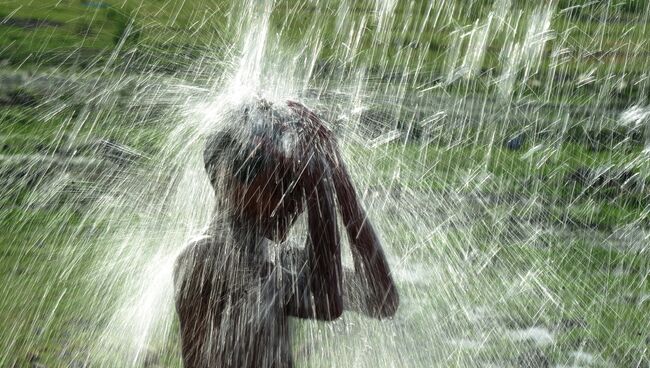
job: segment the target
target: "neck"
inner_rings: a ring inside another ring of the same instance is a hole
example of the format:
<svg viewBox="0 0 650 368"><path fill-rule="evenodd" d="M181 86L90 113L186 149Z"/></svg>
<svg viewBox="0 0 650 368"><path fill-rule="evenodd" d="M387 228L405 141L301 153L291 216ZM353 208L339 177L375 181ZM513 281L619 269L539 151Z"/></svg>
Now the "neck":
<svg viewBox="0 0 650 368"><path fill-rule="evenodd" d="M270 260L269 251L269 240L260 234L258 227L253 224L241 220L241 218L233 213L224 213L224 211L215 211L209 230L211 236L223 239L222 243L226 246L224 251L240 254L243 261L249 264L260 264Z"/></svg>

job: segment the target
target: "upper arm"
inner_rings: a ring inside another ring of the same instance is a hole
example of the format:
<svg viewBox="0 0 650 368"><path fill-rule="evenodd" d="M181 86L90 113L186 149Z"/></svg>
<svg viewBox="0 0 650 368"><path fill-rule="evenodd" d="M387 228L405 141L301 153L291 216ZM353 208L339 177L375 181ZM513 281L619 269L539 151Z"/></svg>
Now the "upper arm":
<svg viewBox="0 0 650 368"><path fill-rule="evenodd" d="M174 287L177 304L186 299L196 299L202 290L206 290L211 287L214 276L219 271L214 268L218 267L215 251L215 243L213 238L209 237L203 237L188 244L178 256L175 261L173 275Z"/></svg>

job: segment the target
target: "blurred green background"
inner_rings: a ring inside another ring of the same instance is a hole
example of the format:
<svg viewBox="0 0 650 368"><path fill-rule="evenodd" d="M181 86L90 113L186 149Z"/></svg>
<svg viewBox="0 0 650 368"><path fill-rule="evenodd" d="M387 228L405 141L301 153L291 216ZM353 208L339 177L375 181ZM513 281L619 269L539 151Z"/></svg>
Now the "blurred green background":
<svg viewBox="0 0 650 368"><path fill-rule="evenodd" d="M542 311L516 298L497 306L499 323L515 330L540 326L554 333L555 343L516 350L496 343L475 354L499 366L584 366L650 367L650 261L647 244L650 224L647 122L650 118L650 3L642 0L612 1L562 0L548 3L552 8L548 37L541 42L540 63L521 65L511 91L502 93L513 46L523 48L543 3L531 1L469 0L396 1L390 20L382 24L381 1L276 1L269 27L288 51L321 42L310 83L321 87L331 81L352 79L362 69L371 101L356 118L362 128L396 130L400 138L368 147L343 139L345 150L365 187L425 194L438 198L452 191L477 201L468 207L477 220L466 228L445 230L443 245L433 253L462 268L469 256L459 250L468 240L486 266L479 271L468 265L468 273L488 283L536 271L558 303ZM79 0L6 0L0 2L0 170L0 216L0 367L82 367L88 353L85 340L100 322L82 308L91 280L86 279L93 252L80 253L73 268L65 267L75 249L69 238L92 238L103 224L86 219L84 203L67 203L65 198L75 198L126 146L142 157L154 157L164 148L158 124L160 111L134 106L143 77L201 80L187 68L201 58L218 62L231 59L241 34L241 18L249 2L205 0L170 1L156 0L84 1ZM72 178L47 206L42 204L44 177L68 171ZM171 343L143 365L178 365L177 347ZM476 63L466 62L484 27L495 27L501 21L509 24L486 35L484 53ZM76 86L94 85L101 92L101 80L112 86L105 106ZM418 232L395 230L391 237L415 245ZM468 298L483 302L491 297L478 288ZM589 358L576 358L576 351L590 353ZM352 29L365 29L353 38ZM417 252L433 254L426 246Z"/></svg>

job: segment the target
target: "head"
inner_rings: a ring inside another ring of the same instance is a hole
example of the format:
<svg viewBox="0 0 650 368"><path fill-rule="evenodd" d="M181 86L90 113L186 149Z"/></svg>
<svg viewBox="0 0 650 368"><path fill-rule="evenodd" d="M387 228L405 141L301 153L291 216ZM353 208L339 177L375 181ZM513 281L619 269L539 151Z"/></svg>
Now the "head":
<svg viewBox="0 0 650 368"><path fill-rule="evenodd" d="M204 160L206 171L222 205L241 223L254 228L255 231L272 240L284 240L293 224L305 208L305 185L301 178L309 159L310 145L304 126L304 119L287 105L275 105L265 100L257 99L232 111L232 129L216 132L208 139L204 152Z"/></svg>
<svg viewBox="0 0 650 368"><path fill-rule="evenodd" d="M366 269L373 284L372 315L381 318L395 314L399 299L377 236L362 207L332 135L316 114L300 103L290 101L274 105L260 98L231 111L229 128L215 133L208 139L204 152L205 167L222 209L228 211L236 221L257 233L272 240L284 240L296 219L307 207L309 236L326 275L325 284L337 285L337 274L341 270L336 265L340 250L334 196L355 257L355 269Z"/></svg>

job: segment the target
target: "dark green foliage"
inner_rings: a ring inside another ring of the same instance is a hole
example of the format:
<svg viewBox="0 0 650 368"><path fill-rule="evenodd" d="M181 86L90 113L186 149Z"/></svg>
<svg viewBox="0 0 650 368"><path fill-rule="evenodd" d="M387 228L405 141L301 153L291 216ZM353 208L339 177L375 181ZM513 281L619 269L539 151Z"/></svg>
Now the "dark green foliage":
<svg viewBox="0 0 650 368"><path fill-rule="evenodd" d="M76 25L76 30L75 32L79 35L83 37L87 37L93 34L93 28L91 23L87 22L82 22Z"/></svg>

